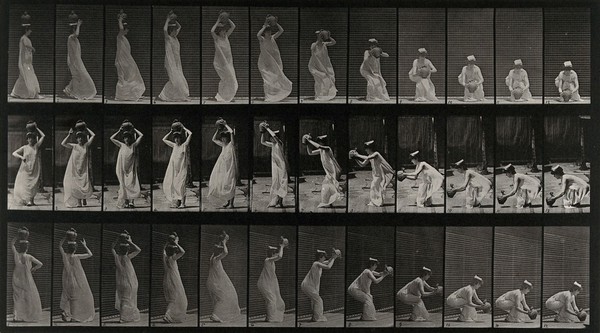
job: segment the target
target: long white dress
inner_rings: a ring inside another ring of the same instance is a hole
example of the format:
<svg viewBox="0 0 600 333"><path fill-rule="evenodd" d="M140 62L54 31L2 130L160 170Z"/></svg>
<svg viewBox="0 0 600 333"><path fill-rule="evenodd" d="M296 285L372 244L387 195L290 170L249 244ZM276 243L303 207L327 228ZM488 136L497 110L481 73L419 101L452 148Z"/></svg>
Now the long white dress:
<svg viewBox="0 0 600 333"><path fill-rule="evenodd" d="M230 142L222 147L222 150L211 172L209 180L209 186L208 195L209 197L217 200L226 201L233 199L235 196L237 177L237 158L234 144Z"/></svg>
<svg viewBox="0 0 600 333"><path fill-rule="evenodd" d="M438 170L434 168L426 162L418 162L422 165L422 170L418 176L418 179L420 179L421 183L418 188L416 200L417 207L424 207L425 204L431 204L433 194L439 190L443 183L444 177Z"/></svg>
<svg viewBox="0 0 600 333"><path fill-rule="evenodd" d="M505 320L509 322L513 322L517 323L522 322L527 322L531 320L528 315L517 310L524 310L522 304L525 296L521 290L517 289L515 290L509 291L499 297L495 302L495 306L508 313Z"/></svg>
<svg viewBox="0 0 600 333"><path fill-rule="evenodd" d="M481 205L482 201L492 188L492 184L490 180L478 173L473 171L471 174L471 178L467 180L467 185L465 190L466 194L465 199L465 206L470 209L477 206Z"/></svg>
<svg viewBox="0 0 600 333"><path fill-rule="evenodd" d="M184 200L186 192L187 170L188 144L183 144L179 145L175 144L172 147L172 151L165 175L163 181L162 189L168 202L173 203L179 200Z"/></svg>
<svg viewBox="0 0 600 333"><path fill-rule="evenodd" d="M408 74L411 81L416 84L415 89L415 101L419 102L432 101L438 101L438 98L436 96L435 87L431 79L431 73L425 78L421 77L419 73L419 69L423 67L428 67L430 71L435 68L429 59L425 59L422 61L419 59L414 59L412 67Z"/></svg>
<svg viewBox="0 0 600 333"><path fill-rule="evenodd" d="M68 319L78 322L88 322L93 320L95 315L94 299L85 273L81 264L80 258L75 255L63 254L62 290L60 304L60 308Z"/></svg>
<svg viewBox="0 0 600 333"><path fill-rule="evenodd" d="M12 276L13 302L13 313L15 321L36 322L42 319L42 307L39 293L31 272L32 264L32 260L30 254L14 254L14 260L15 264Z"/></svg>
<svg viewBox="0 0 600 333"><path fill-rule="evenodd" d="M301 290L309 297L311 301L312 315L312 320L317 322L322 321L327 321L326 317L323 313L323 301L319 294L320 288L320 281L322 273L322 269L319 265L318 262L314 262L311 267L301 284Z"/></svg>
<svg viewBox="0 0 600 333"><path fill-rule="evenodd" d="M174 323L179 323L185 321L187 316L187 310L188 302L185 290L181 278L177 262L172 256L165 256L163 257L164 269L163 289L167 305L167 309L164 318L167 322Z"/></svg>
<svg viewBox="0 0 600 333"><path fill-rule="evenodd" d="M569 291L563 291L555 294L548 299L545 303L546 308L556 313L556 321L564 323L577 322L581 322L577 317L569 312L576 312L572 305L575 301L575 296Z"/></svg>
<svg viewBox="0 0 600 333"><path fill-rule="evenodd" d="M284 317L285 308L285 304L281 296L280 291L279 284L275 270L276 269L274 260L267 258L264 261L264 265L260 276L257 283L257 286L265 301L266 311L266 320L269 322L282 322Z"/></svg>
<svg viewBox="0 0 600 333"><path fill-rule="evenodd" d="M522 183L520 189L516 192L517 203L516 207L521 209L525 205L531 204L542 192L542 188L540 180L538 178L522 174L516 174L515 177L515 182L518 175L522 179ZM516 184L513 185L516 186Z"/></svg>
<svg viewBox="0 0 600 333"><path fill-rule="evenodd" d="M400 301L405 304L411 305L413 309L411 314L410 319L414 321L419 320L429 320L430 315L424 304L423 299L422 301L421 287L425 282L421 277L417 277L402 288L398 291L397 296Z"/></svg>
<svg viewBox="0 0 600 333"><path fill-rule="evenodd" d="M135 322L140 320L140 313L137 306L138 284L137 276L134 268L128 255L119 255L114 252L114 257L116 269L116 281L115 304L115 309L120 312L120 322Z"/></svg>
<svg viewBox="0 0 600 333"><path fill-rule="evenodd" d="M464 91L464 102L483 101L484 99L484 93L483 84L484 80L480 68L475 65L471 68L468 66L464 66L458 78L459 83L465 84ZM480 83L475 91L472 93L468 90L467 86L470 81L476 81Z"/></svg>
<svg viewBox="0 0 600 333"><path fill-rule="evenodd" d="M567 76L564 71L561 71L555 79L555 86L559 89L562 80L562 90L570 90L572 93L570 100L575 101L580 101L581 97L578 90L574 92L576 82L579 87L578 76L575 71L571 70L569 75Z"/></svg>
<svg viewBox="0 0 600 333"><path fill-rule="evenodd" d="M39 148L37 144L33 146L27 145L22 146L24 159L21 163L15 179L13 198L15 204L20 205L24 205L28 202L33 200L38 191L41 173L41 159L39 153Z"/></svg>
<svg viewBox="0 0 600 333"><path fill-rule="evenodd" d="M315 82L314 86L315 96L315 100L324 101L333 99L338 91L335 85L335 74L328 52L328 43L326 42L319 43L315 42L311 46L311 57L308 64L308 68L313 77Z"/></svg>
<svg viewBox="0 0 600 333"><path fill-rule="evenodd" d="M231 322L236 320L241 314L238 301L238 296L235 288L229 277L225 271L222 264L222 260L211 257L206 285L212 301L213 309L211 316L211 320L219 322Z"/></svg>
<svg viewBox="0 0 600 333"><path fill-rule="evenodd" d="M364 57L360 68L360 72L367 82L367 90L366 101L389 101L390 99L386 86L386 82L381 73L380 59L375 57L370 54L369 50L365 50Z"/></svg>
<svg viewBox="0 0 600 333"><path fill-rule="evenodd" d="M95 85L84 64L81 57L81 47L77 36L73 34L68 37L68 54L67 61L71 76L71 80L67 86L63 90L66 95L73 98L81 100L95 98L97 91Z"/></svg>
<svg viewBox="0 0 600 333"><path fill-rule="evenodd" d="M385 197L385 190L388 185L391 181L394 173L393 169L385 159L379 154L374 158L370 160L372 170L372 181L370 187L370 203L378 207L383 206Z"/></svg>
<svg viewBox="0 0 600 333"><path fill-rule="evenodd" d="M129 42L125 35L120 32L117 36L117 48L115 60L115 64L117 71L118 81L116 87L115 100L121 100L136 101L141 98L146 89L145 85L137 65L131 54L131 47Z"/></svg>
<svg viewBox="0 0 600 333"><path fill-rule="evenodd" d="M141 192L137 172L137 165L136 149L133 145L129 146L121 142L117 159L116 168L116 173L119 183L117 206L122 206L125 202L125 200L133 200L141 196Z"/></svg>
<svg viewBox="0 0 600 333"><path fill-rule="evenodd" d="M277 102L282 100L289 96L292 90L292 83L286 76L283 69L283 65L279 49L275 39L271 36L268 40L264 36L259 37L260 51L258 62L258 68L263 80L263 86L265 97L265 102Z"/></svg>
<svg viewBox="0 0 600 333"><path fill-rule="evenodd" d="M477 312L475 308L470 306L465 306L471 302L473 297L477 297L476 291L470 284L457 290L447 297L446 302L448 306L455 309L459 309L461 312L458 318L459 321L477 321Z"/></svg>
<svg viewBox="0 0 600 333"><path fill-rule="evenodd" d="M326 207L332 204L342 196L339 183L337 179L339 174L341 173L341 169L338 163L335 159L333 152L330 148L319 149L321 161L325 174L321 187L321 201L317 208Z"/></svg>
<svg viewBox="0 0 600 333"><path fill-rule="evenodd" d="M20 98L24 98L28 99L37 98L40 91L39 83L32 64L33 57L31 40L25 35L23 35L20 40L19 45L19 57L18 62L19 72L19 76L12 90L11 95Z"/></svg>
<svg viewBox="0 0 600 333"><path fill-rule="evenodd" d="M87 155L88 149L87 145L82 146L78 144L69 144L71 147L71 153L67 165L63 180L64 200L65 206L70 208L75 207L79 204L79 200L88 199L93 195L93 187L90 181L88 156Z"/></svg>
<svg viewBox="0 0 600 333"><path fill-rule="evenodd" d="M511 69L508 75L505 79L505 82L508 87L512 87L514 89L519 88L523 89L523 94L520 100L526 101L531 99L532 95L529 88L529 84L528 74L525 69L515 70L517 69ZM510 100L512 101L516 101L511 93Z"/></svg>
<svg viewBox="0 0 600 333"><path fill-rule="evenodd" d="M189 100L189 88L188 83L183 73L180 55L180 44L178 38L169 35L165 35L165 58L164 65L168 75L169 80L165 85L159 95L159 98L164 101L185 101Z"/></svg>
<svg viewBox="0 0 600 333"><path fill-rule="evenodd" d="M363 305L361 320L366 321L372 321L377 320L376 315L376 311L374 303L372 294L370 292L370 287L372 283L372 279L369 277L373 275L372 270L364 269L361 273L352 283L348 288L348 293L357 301L361 302Z"/></svg>
<svg viewBox="0 0 600 333"><path fill-rule="evenodd" d="M562 186L561 191L564 195L563 200L563 206L566 208L571 208L575 205L581 204L581 201L589 194L590 190L590 185L581 178L573 175L563 175L561 180Z"/></svg>
<svg viewBox="0 0 600 333"><path fill-rule="evenodd" d="M284 155L283 146L278 142L272 144L271 151L271 161L272 181L270 191L270 201L269 206L272 206L276 204L278 198L286 198L288 191L288 180L287 165L286 160Z"/></svg>
<svg viewBox="0 0 600 333"><path fill-rule="evenodd" d="M238 83L232 57L231 45L227 36L223 37L217 35L213 36L215 47L215 54L213 62L213 65L220 78L217 95L215 97L218 102L229 102L233 100L238 90Z"/></svg>

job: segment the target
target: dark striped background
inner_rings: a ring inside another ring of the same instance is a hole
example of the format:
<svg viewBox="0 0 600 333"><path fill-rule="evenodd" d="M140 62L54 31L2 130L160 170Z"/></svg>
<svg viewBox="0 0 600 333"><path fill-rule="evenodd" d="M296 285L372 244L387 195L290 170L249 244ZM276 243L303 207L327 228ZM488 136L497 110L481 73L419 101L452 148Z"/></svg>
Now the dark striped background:
<svg viewBox="0 0 600 333"><path fill-rule="evenodd" d="M503 165L508 163L521 164L530 164L533 157L532 142L532 138L535 134L536 154L536 162L542 161L541 154L543 135L540 124L530 117L515 116L517 117L496 117L496 157L498 164ZM536 128L534 131L534 125Z"/></svg>
<svg viewBox="0 0 600 333"><path fill-rule="evenodd" d="M409 154L417 150L421 153L423 160L435 167L439 168L444 166L445 156L444 152L446 140L444 135L445 123L442 119L434 117L428 117L411 116L407 117L398 117L397 140L398 138L398 167L414 167L410 160ZM435 156L434 146L437 141L437 156Z"/></svg>
<svg viewBox="0 0 600 333"><path fill-rule="evenodd" d="M468 166L472 166L482 163L483 159L483 153L482 149L484 130L485 132L485 142L487 162L489 166L493 165L494 131L494 123L493 118L489 117L469 116L453 116L447 118L447 153L448 163L453 163L463 158Z"/></svg>
<svg viewBox="0 0 600 333"><path fill-rule="evenodd" d="M591 120L584 120L575 116L550 116L544 118L544 131L545 135L544 148L544 160L549 163L557 162L578 161L581 157L580 135L583 127L585 138L589 138L592 133L590 126ZM585 150L588 156L592 151L589 143Z"/></svg>

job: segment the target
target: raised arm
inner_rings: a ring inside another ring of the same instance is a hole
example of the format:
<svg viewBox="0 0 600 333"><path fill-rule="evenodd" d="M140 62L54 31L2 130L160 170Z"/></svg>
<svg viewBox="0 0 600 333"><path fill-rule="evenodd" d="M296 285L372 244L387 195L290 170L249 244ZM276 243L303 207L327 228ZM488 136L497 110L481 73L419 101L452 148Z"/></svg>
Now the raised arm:
<svg viewBox="0 0 600 333"><path fill-rule="evenodd" d="M44 141L45 137L46 137L44 133L42 132L40 128L36 126L37 131L40 136L36 144L36 148L37 147L41 146Z"/></svg>
<svg viewBox="0 0 600 333"><path fill-rule="evenodd" d="M325 42L324 43L325 45L329 47L330 46L332 46L336 44L337 43L334 38L330 37L329 40L331 41Z"/></svg>
<svg viewBox="0 0 600 333"><path fill-rule="evenodd" d="M217 38L216 29L219 25L220 23L221 22L217 19L216 23L213 25L210 31L213 38Z"/></svg>
<svg viewBox="0 0 600 333"><path fill-rule="evenodd" d="M178 248L179 252L173 256L175 261L179 259L185 254L185 250L180 246L177 239L175 242L175 244Z"/></svg>
<svg viewBox="0 0 600 333"><path fill-rule="evenodd" d="M283 244L281 244L279 250L273 257L267 258L267 260L278 261L282 259L284 250L283 252L284 247Z"/></svg>
<svg viewBox="0 0 600 333"><path fill-rule="evenodd" d="M381 53L381 57L387 58L388 56L389 58L389 54L385 52L382 51Z"/></svg>
<svg viewBox="0 0 600 333"><path fill-rule="evenodd" d="M128 240L127 240L130 245L131 246L132 246L134 250L128 254L128 256L131 260L132 259L138 255L141 251L141 248L137 245L131 240L131 237L129 237Z"/></svg>
<svg viewBox="0 0 600 333"><path fill-rule="evenodd" d="M267 25L265 24L263 24L262 28L258 31L257 36L258 39L261 40L264 38L262 35L264 32L264 31L267 27Z"/></svg>
<svg viewBox="0 0 600 333"><path fill-rule="evenodd" d="M65 254L65 252L63 248L63 245L66 239L66 237L63 237L59 242L59 250L62 256L66 255Z"/></svg>
<svg viewBox="0 0 600 333"><path fill-rule="evenodd" d="M368 273L368 277L372 280L373 283L377 284L381 282L389 273L386 271L380 272L382 273L369 271Z"/></svg>
<svg viewBox="0 0 600 333"><path fill-rule="evenodd" d="M236 26L232 20L230 19L228 19L228 23L230 24L230 28L227 30L226 35L229 37L232 33L235 30Z"/></svg>
<svg viewBox="0 0 600 333"><path fill-rule="evenodd" d="M92 143L95 138L96 135L95 134L90 128L87 128L88 133L90 136L87 142L86 141L86 146L88 146Z"/></svg>
<svg viewBox="0 0 600 333"><path fill-rule="evenodd" d="M169 20L169 15L167 15L167 17L163 27L163 32L165 37L168 37L169 36L168 32L168 28L170 19Z"/></svg>
<svg viewBox="0 0 600 333"><path fill-rule="evenodd" d="M133 145L136 146L138 146L143 136L143 134L136 128L134 128L134 130L136 133L138 137L137 138Z"/></svg>
<svg viewBox="0 0 600 333"><path fill-rule="evenodd" d="M176 26L175 37L177 37L180 32L182 27L178 21L175 22Z"/></svg>
<svg viewBox="0 0 600 333"><path fill-rule="evenodd" d="M223 142L217 139L217 135L219 134L219 130L217 129L215 132L215 133L212 138L213 143L217 144L217 145L222 147L224 146Z"/></svg>
<svg viewBox="0 0 600 333"><path fill-rule="evenodd" d="M333 257L328 260L322 263L320 262L316 262L316 263L320 268L328 270L331 269L337 257Z"/></svg>
<svg viewBox="0 0 600 333"><path fill-rule="evenodd" d="M273 147L273 143L266 140L267 133L266 132L261 134L261 144L267 147L271 148Z"/></svg>
<svg viewBox="0 0 600 333"><path fill-rule="evenodd" d="M119 32L119 34L122 34L124 31L124 26L122 21L122 17L120 15L118 18Z"/></svg>
<svg viewBox="0 0 600 333"><path fill-rule="evenodd" d="M284 31L282 27L277 22L277 27L278 29L277 34L276 32L273 36L274 39L276 39L283 34Z"/></svg>
<svg viewBox="0 0 600 333"><path fill-rule="evenodd" d="M184 126L183 127L183 128L187 135L186 141L182 144L187 146L191 142L192 132Z"/></svg>
<svg viewBox="0 0 600 333"><path fill-rule="evenodd" d="M76 37L78 37L80 33L80 27L82 23L82 21L80 18L77 23L77 27L73 35Z"/></svg>
<svg viewBox="0 0 600 333"><path fill-rule="evenodd" d="M169 135L173 132L172 131L171 129L162 139L163 142L168 146L172 148L175 144L172 141L168 140Z"/></svg>
<svg viewBox="0 0 600 333"><path fill-rule="evenodd" d="M117 141L116 137L122 130L122 128L118 128L120 129L112 135L111 135L110 139L117 147L121 147L122 143L118 140Z"/></svg>
<svg viewBox="0 0 600 333"><path fill-rule="evenodd" d="M112 242L111 247L111 252L115 258L117 255L115 248L118 242L118 238L114 238L116 239Z"/></svg>
<svg viewBox="0 0 600 333"><path fill-rule="evenodd" d="M230 134L230 138L231 144L235 144L235 134L233 129L227 124L225 126L228 131Z"/></svg>
<svg viewBox="0 0 600 333"><path fill-rule="evenodd" d="M62 146L69 149L72 149L72 147L68 142L68 141L70 137L73 133L73 128L69 129L68 133L64 139L62 140L61 145Z"/></svg>
<svg viewBox="0 0 600 333"><path fill-rule="evenodd" d="M81 260L91 258L93 255L87 244L84 238L80 242L86 251L86 253L77 255L75 255L81 259Z"/></svg>
<svg viewBox="0 0 600 333"><path fill-rule="evenodd" d="M223 251L217 256L212 259L216 260L221 260L227 256L228 254L227 240L224 239L222 243L223 249Z"/></svg>
<svg viewBox="0 0 600 333"><path fill-rule="evenodd" d="M11 249L13 253L14 257L15 256L18 254L17 249L16 250L15 244L17 240L16 236L15 238L14 236L13 239L11 241Z"/></svg>

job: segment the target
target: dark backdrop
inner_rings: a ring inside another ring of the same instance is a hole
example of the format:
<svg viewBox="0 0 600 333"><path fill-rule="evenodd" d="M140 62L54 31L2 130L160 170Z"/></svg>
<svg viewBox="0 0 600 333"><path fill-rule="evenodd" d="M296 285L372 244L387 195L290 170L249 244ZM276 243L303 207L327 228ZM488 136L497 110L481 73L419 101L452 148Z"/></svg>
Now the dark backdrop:
<svg viewBox="0 0 600 333"><path fill-rule="evenodd" d="M222 114L218 116L206 116L202 118L201 142L202 148L201 175L202 179L208 181L212 170L217 159L222 149L221 147L212 142L212 138L216 130L215 123L221 115L230 127L235 130L235 146L237 154L238 166L238 177L241 179L249 179L250 162L248 153L250 148L249 137L249 120L246 116L242 116L227 114Z"/></svg>
<svg viewBox="0 0 600 333"><path fill-rule="evenodd" d="M192 132L191 142L189 144L192 173L192 178L194 181L199 180L200 176L200 158L199 160L201 133L200 129L199 118L195 115L172 113L167 114L165 113L153 117L152 134L152 158L153 182L162 182L173 150L163 142L162 138L170 131L173 120L178 119L187 128ZM168 139L173 141L172 134Z"/></svg>
<svg viewBox="0 0 600 333"><path fill-rule="evenodd" d="M556 162L575 161L581 159L581 132L583 130L584 138L589 139L592 133L591 126L591 120L585 120L575 116L553 116L544 118L544 132L545 136L544 147L544 160L549 163ZM586 155L590 157L592 152L591 145L586 143L585 148Z"/></svg>
<svg viewBox="0 0 600 333"><path fill-rule="evenodd" d="M433 166L439 168L444 166L445 156L445 123L442 118L436 117L404 116L398 118L397 134L398 142L398 166L414 168L414 165L411 163L409 154L417 150L419 150L424 160ZM437 151L435 148L437 144Z"/></svg>
<svg viewBox="0 0 600 333"><path fill-rule="evenodd" d="M496 117L496 158L498 164L505 164L509 163L520 164L527 164L531 163L533 157L532 142L533 137L535 136L536 157L536 163L542 160L541 156L543 136L541 124L530 117L517 116L519 117Z"/></svg>
<svg viewBox="0 0 600 333"><path fill-rule="evenodd" d="M489 166L493 165L494 131L494 119L490 117L466 116L453 116L447 118L447 157L448 165L457 161L463 159L468 167L479 165L483 162L483 152L482 148L484 139L484 130L485 132L485 142L487 162Z"/></svg>

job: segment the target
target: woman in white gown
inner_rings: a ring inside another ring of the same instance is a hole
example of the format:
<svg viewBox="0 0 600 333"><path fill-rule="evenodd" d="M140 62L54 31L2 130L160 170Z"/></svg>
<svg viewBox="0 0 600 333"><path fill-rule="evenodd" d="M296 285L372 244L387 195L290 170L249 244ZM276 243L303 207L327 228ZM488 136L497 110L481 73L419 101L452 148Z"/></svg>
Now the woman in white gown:
<svg viewBox="0 0 600 333"><path fill-rule="evenodd" d="M71 76L71 80L68 85L64 88L63 92L68 96L75 99L82 100L91 99L95 97L97 92L94 82L90 76L81 58L81 46L78 38L82 21L80 19L75 23L70 23L72 31L68 38L68 56L67 61Z"/></svg>
<svg viewBox="0 0 600 333"><path fill-rule="evenodd" d="M27 144L19 148L12 153L12 156L20 159L21 163L15 179L14 187L13 200L16 205L24 205L31 206L35 205L34 199L39 189L39 183L41 180L41 170L42 168L40 147L44 141L45 135L35 124L36 132L28 132L26 136L27 138Z"/></svg>
<svg viewBox="0 0 600 333"><path fill-rule="evenodd" d="M363 304L363 308L361 318L364 321L373 321L377 320L376 315L376 309L373 301L373 297L370 291L371 283L379 284L384 278L391 273L387 269L381 272L376 272L379 262L377 259L371 258L370 257L366 267L347 289L349 295L355 300Z"/></svg>
<svg viewBox="0 0 600 333"><path fill-rule="evenodd" d="M66 237L59 242L59 250L61 254L63 262L62 283L62 291L60 303L61 315L63 321L68 322L89 322L94 320L95 314L94 300L85 272L80 261L92 257L92 253L86 244L85 238L80 241L86 252L85 254L76 254L77 246L77 241L68 241L66 251L63 247Z"/></svg>
<svg viewBox="0 0 600 333"><path fill-rule="evenodd" d="M559 164L551 168L551 174L559 181L561 186L559 191L550 194L548 200L553 202L563 196L563 208L570 209L580 207L584 198L590 195L590 184L583 179L575 175L569 174L565 174L563 169Z"/></svg>
<svg viewBox="0 0 600 333"><path fill-rule="evenodd" d="M404 304L412 306L412 312L409 318L410 321L430 321L430 315L423 301L423 297L427 297L435 295L441 295L443 288L441 287L432 287L426 282L431 276L431 270L426 267L422 267L420 276L415 278L400 289L396 295L396 299Z"/></svg>
<svg viewBox="0 0 600 333"><path fill-rule="evenodd" d="M18 60L19 76L14 86L10 95L15 98L28 99L43 98L39 95L40 91L40 86L32 64L33 58L33 54L35 50L29 37L32 31L29 23L22 24L25 31L19 42L19 56ZM26 12L24 15L28 15Z"/></svg>
<svg viewBox="0 0 600 333"><path fill-rule="evenodd" d="M453 196L457 192L465 191L465 207L468 209L472 209L480 206L486 195L491 191L492 187L491 181L479 173L466 167L463 159L453 164L456 171L460 174L464 174L464 182L458 187L452 187L448 191L449 196Z"/></svg>
<svg viewBox="0 0 600 333"><path fill-rule="evenodd" d="M367 90L366 101L389 101L390 99L386 86L386 82L382 76L380 60L381 57L389 57L389 55L380 48L376 39L369 39L370 49L364 52L363 61L360 68L360 72L367 82Z"/></svg>
<svg viewBox="0 0 600 333"><path fill-rule="evenodd" d="M231 46L228 38L237 26L229 19L229 15L224 12L220 14L218 19L211 29L211 34L213 38L215 47L215 53L213 65L220 79L218 87L218 92L215 98L218 102L231 102L234 98L238 89L238 83L233 62Z"/></svg>
<svg viewBox="0 0 600 333"><path fill-rule="evenodd" d="M139 254L141 250L132 240L130 235L125 231L111 244L111 251L113 255L115 263L116 271L115 309L119 311L121 323L130 322L136 322L140 320L140 313L137 306L138 284L138 279L131 260Z"/></svg>
<svg viewBox="0 0 600 333"><path fill-rule="evenodd" d="M502 167L507 178L512 178L513 182L510 186L509 192L498 197L498 200L501 201L512 196L516 196L516 203L515 208L519 208L531 207L534 200L540 196L542 192L542 188L541 181L536 177L516 172L515 167L511 164Z"/></svg>
<svg viewBox="0 0 600 333"><path fill-rule="evenodd" d="M221 152L211 172L209 183L208 198L220 202L226 201L222 208L234 208L234 201L238 171L237 156L235 149L235 134L233 129L225 123L217 129L212 139L214 143L222 148Z"/></svg>
<svg viewBox="0 0 600 333"><path fill-rule="evenodd" d="M163 181L162 188L166 198L173 208L185 208L186 189L188 170L187 172L188 164L187 160L189 156L189 144L191 140L192 132L182 125L182 129L185 133L185 142L184 139L184 133L180 132L173 132L173 129L163 137L162 141L172 149L171 155ZM173 135L173 141L167 139L171 135Z"/></svg>
<svg viewBox="0 0 600 333"><path fill-rule="evenodd" d="M223 267L222 260L229 254L227 243L230 236L223 232L220 243L215 245L215 250L211 256L209 266L208 276L206 284L212 301L213 307L212 313L210 319L215 322L226 323L235 321L240 317L241 313L239 306L237 293L235 288L229 277Z"/></svg>
<svg viewBox="0 0 600 333"><path fill-rule="evenodd" d="M415 91L415 102L436 102L439 100L436 96L435 87L431 79L431 73L436 73L437 69L427 57L427 51L424 47L419 49L419 57L413 61L412 67L408 74L410 80L416 84Z"/></svg>
<svg viewBox="0 0 600 333"><path fill-rule="evenodd" d="M272 180L270 190L270 199L268 207L273 207L284 208L283 201L288 192L288 181L287 164L283 142L278 136L279 130L275 131L271 130L266 122L260 123L261 140L261 144L271 149L271 166Z"/></svg>
<svg viewBox="0 0 600 333"><path fill-rule="evenodd" d="M141 193L137 170L137 150L143 135L140 131L134 128L135 136L132 131L125 131L122 125L118 131L113 134L110 139L119 149L115 170L119 183L117 203L118 208L135 208L134 201L136 198L140 197ZM123 142L119 141L116 137L122 133Z"/></svg>
<svg viewBox="0 0 600 333"><path fill-rule="evenodd" d="M276 247L269 246L267 252L267 258L265 258L263 268L257 283L257 286L265 301L266 313L265 321L279 323L284 321L285 304L281 296L278 279L275 271L276 269L275 262L281 260L283 257L284 248L288 246L288 240L282 237L281 236L282 242L277 249Z"/></svg>
<svg viewBox="0 0 600 333"><path fill-rule="evenodd" d="M264 99L265 102L278 102L289 96L292 90L292 82L286 76L284 72L281 56L276 40L284 31L280 25L276 24L276 31L274 35L272 32L275 28L265 23L257 34L260 46L260 53L258 61L258 68L263 79Z"/></svg>
<svg viewBox="0 0 600 333"><path fill-rule="evenodd" d="M398 179L401 181L406 178L413 180L420 179L421 183L417 191L416 204L418 208L428 207L432 206L432 197L441 187L445 177L435 168L426 162L421 160L420 151L416 151L410 154L411 161L416 167L414 172L408 172L398 171Z"/></svg>
<svg viewBox="0 0 600 333"><path fill-rule="evenodd" d="M574 101L581 101L581 97L579 93L579 84L578 77L577 73L573 70L571 61L565 61L564 64L564 68L555 79L555 85L558 89L559 96L559 101L564 102L563 92L569 91L571 95L569 100Z"/></svg>
<svg viewBox="0 0 600 333"><path fill-rule="evenodd" d="M164 245L162 257L164 269L163 288L165 298L167 302L167 309L162 321L169 323L180 323L185 321L187 317L187 310L188 302L185 290L181 278L177 261L185 254L185 250L179 245L179 237L174 233L170 236L170 240Z"/></svg>
<svg viewBox="0 0 600 333"><path fill-rule="evenodd" d="M177 37L181 29L180 22L170 23L172 19L177 17L171 12L167 17L163 27L165 46L165 58L164 65L168 75L169 80L165 85L159 95L158 98L164 101L172 102L183 101L190 101L189 94L189 88L188 83L183 73L182 65L180 55L180 44Z"/></svg>
<svg viewBox="0 0 600 333"><path fill-rule="evenodd" d="M514 62L514 68L510 70L508 75L505 79L505 83L510 91L510 101L514 102L517 101L529 101L532 97L529 87L530 87L527 70L523 69L523 64L521 59L516 59ZM520 98L515 98L515 88L520 92Z"/></svg>
<svg viewBox="0 0 600 333"><path fill-rule="evenodd" d="M13 321L18 322L39 322L42 318L42 309L40 297L35 281L32 274L43 266L41 262L33 256L28 254L29 242L25 239L18 240L16 237L11 240L11 247L15 264L12 275L13 305Z"/></svg>
<svg viewBox="0 0 600 333"><path fill-rule="evenodd" d="M315 257L315 261L313 262L309 271L301 283L301 289L307 297L309 297L311 301L312 316L311 321L316 322L322 322L327 321L327 317L323 313L323 301L319 294L321 277L323 269L327 270L331 269L335 261L341 253L339 250L333 249L331 257L328 261L326 258L326 252L322 250L316 250Z"/></svg>
<svg viewBox="0 0 600 333"><path fill-rule="evenodd" d="M367 155L361 155L356 150L352 150L349 155L354 158L355 158L360 167L364 167L368 164L370 164L372 171L372 179L370 187L370 199L368 206L382 207L384 205L385 197L385 190L392 180L395 173L392 167L378 151L374 146L374 140L372 140L364 143Z"/></svg>
<svg viewBox="0 0 600 333"><path fill-rule="evenodd" d="M472 322L478 320L477 311L479 309L483 309L487 304L481 301L477 294L477 290L483 285L483 281L479 276L475 275L472 282L468 285L461 288L455 291L447 297L446 302L448 308L460 310L460 314L457 320L461 322Z"/></svg>
<svg viewBox="0 0 600 333"><path fill-rule="evenodd" d="M126 36L129 31L127 24L124 20L124 13L121 13L118 17L119 31L117 38L117 48L115 60L115 64L117 71L118 81L116 87L115 100L132 101L136 101L141 98L146 89L145 85L137 65L131 54L131 46Z"/></svg>
<svg viewBox="0 0 600 333"><path fill-rule="evenodd" d="M307 146L308 155L319 155L321 160L322 165L325 172L325 176L321 185L321 201L317 207L318 208L333 208L333 203L343 197L342 190L338 181L341 174L341 168L336 159L335 158L332 148L327 145L327 135L324 135L317 137L318 143L312 140L309 134L303 136L302 140Z"/></svg>
<svg viewBox="0 0 600 333"><path fill-rule="evenodd" d="M462 68L461 74L458 77L458 81L464 88L464 101L469 102L484 101L484 95L483 84L484 80L480 68L475 64L476 60L475 56L471 55L467 57L468 64ZM471 86L475 87L472 93L469 87Z"/></svg>
<svg viewBox="0 0 600 333"><path fill-rule="evenodd" d="M64 203L67 208L87 206L87 199L91 198L93 194L93 185L90 181L89 158L88 154L89 148L95 138L95 134L87 127L87 133L79 130L76 134L76 143L72 143L68 142L74 132L71 128L68 134L61 143L62 146L72 150L67 164L65 174L63 180Z"/></svg>
<svg viewBox="0 0 600 333"><path fill-rule="evenodd" d="M576 303L576 298L580 293L582 289L582 285L576 281L575 281L569 290L558 292L546 300L545 307L556 314L554 318L554 322L567 323L580 323L579 315L585 310L579 308Z"/></svg>
<svg viewBox="0 0 600 333"><path fill-rule="evenodd" d="M317 41L311 44L311 57L308 64L308 68L314 79L315 100L320 101L325 101L333 99L336 95L338 90L335 85L335 74L328 52L328 47L336 44L336 40L330 37L330 32L325 30L316 31L317 37Z"/></svg>

